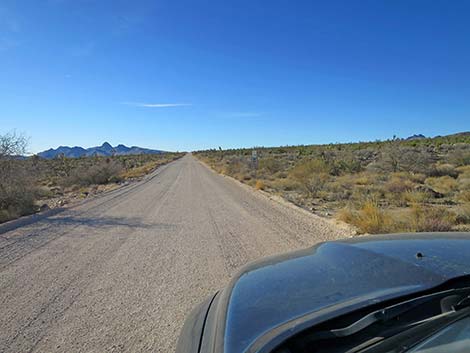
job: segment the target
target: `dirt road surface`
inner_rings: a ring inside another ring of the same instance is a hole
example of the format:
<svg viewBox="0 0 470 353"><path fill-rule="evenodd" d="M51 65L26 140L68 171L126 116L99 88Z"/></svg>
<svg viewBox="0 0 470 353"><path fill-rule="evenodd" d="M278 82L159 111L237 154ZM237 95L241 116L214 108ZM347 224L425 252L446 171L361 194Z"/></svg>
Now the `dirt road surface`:
<svg viewBox="0 0 470 353"><path fill-rule="evenodd" d="M120 189L57 214L0 234L0 352L172 352L185 316L193 306L224 285L241 265L260 257L312 245L320 241L347 236L347 231L336 228L324 220L268 198L260 193L240 185L232 179L217 175L189 154L181 159L159 169L141 182Z"/></svg>

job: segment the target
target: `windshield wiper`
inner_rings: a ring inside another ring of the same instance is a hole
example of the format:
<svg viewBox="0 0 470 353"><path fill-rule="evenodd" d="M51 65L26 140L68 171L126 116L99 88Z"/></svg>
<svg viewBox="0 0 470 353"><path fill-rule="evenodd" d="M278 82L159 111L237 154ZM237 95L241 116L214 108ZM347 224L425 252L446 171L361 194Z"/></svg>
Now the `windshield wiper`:
<svg viewBox="0 0 470 353"><path fill-rule="evenodd" d="M466 317L470 316L470 304L453 311L442 315L440 315L424 321L417 325L412 326L393 336L388 339L384 339L375 344L369 346L362 349L346 352L349 353L360 351L362 353L381 353L385 352L394 353L399 353L407 351L424 340L446 327Z"/></svg>
<svg viewBox="0 0 470 353"><path fill-rule="evenodd" d="M344 351L352 352L360 350L371 344L409 329L426 324L431 326L430 323L439 324L453 319L456 313L470 308L470 288L460 288L447 290L425 295L407 300L369 313L356 320L352 323L346 326L311 332L302 337L302 347L312 347L315 342L334 339L339 344L342 338L349 338L345 344ZM355 339L351 338L355 335Z"/></svg>

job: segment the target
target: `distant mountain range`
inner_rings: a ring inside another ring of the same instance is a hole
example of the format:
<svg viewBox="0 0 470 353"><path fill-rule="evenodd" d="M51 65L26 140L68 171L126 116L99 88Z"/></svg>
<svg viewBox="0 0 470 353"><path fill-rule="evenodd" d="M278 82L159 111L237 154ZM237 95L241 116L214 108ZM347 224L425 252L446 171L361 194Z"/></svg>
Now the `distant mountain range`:
<svg viewBox="0 0 470 353"><path fill-rule="evenodd" d="M410 136L404 140L415 140L428 138L422 134L413 134L415 135Z"/></svg>
<svg viewBox="0 0 470 353"><path fill-rule="evenodd" d="M146 154L161 154L165 151L148 149L135 146L130 147L120 144L114 147L107 142L106 142L99 146L86 148L75 146L76 147L60 146L56 149L51 149L38 153L38 156L48 159L52 159L58 156L62 155L66 157L73 158L77 158L85 156L102 156L123 155Z"/></svg>

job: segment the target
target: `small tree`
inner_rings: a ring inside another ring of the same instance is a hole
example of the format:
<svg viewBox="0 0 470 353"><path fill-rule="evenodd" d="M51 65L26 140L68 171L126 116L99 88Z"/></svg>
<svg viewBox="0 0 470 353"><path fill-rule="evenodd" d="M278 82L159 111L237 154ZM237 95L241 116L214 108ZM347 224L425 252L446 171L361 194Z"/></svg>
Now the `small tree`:
<svg viewBox="0 0 470 353"><path fill-rule="evenodd" d="M0 160L7 158L9 159L14 156L18 156L22 155L26 153L26 149L28 142L27 138L23 135L15 132L11 132L0 136Z"/></svg>
<svg viewBox="0 0 470 353"><path fill-rule="evenodd" d="M34 198L34 190L31 181L31 174L27 169L27 164L22 161L20 157L25 154L28 140L24 135L13 132L0 135L0 222L1 222L35 211Z"/></svg>

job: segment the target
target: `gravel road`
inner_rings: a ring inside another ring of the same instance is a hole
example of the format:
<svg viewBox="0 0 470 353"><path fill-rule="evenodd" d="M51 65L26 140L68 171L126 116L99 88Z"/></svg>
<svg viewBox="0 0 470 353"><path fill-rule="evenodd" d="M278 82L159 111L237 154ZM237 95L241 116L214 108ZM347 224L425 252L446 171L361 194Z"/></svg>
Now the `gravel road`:
<svg viewBox="0 0 470 353"><path fill-rule="evenodd" d="M181 159L162 167L137 184L127 186L54 215L0 234L0 352L172 352L185 316L194 305L224 285L241 265L260 257L312 245L316 242L345 236L349 233L322 219L284 203L275 201L231 179L215 174L189 154Z"/></svg>

